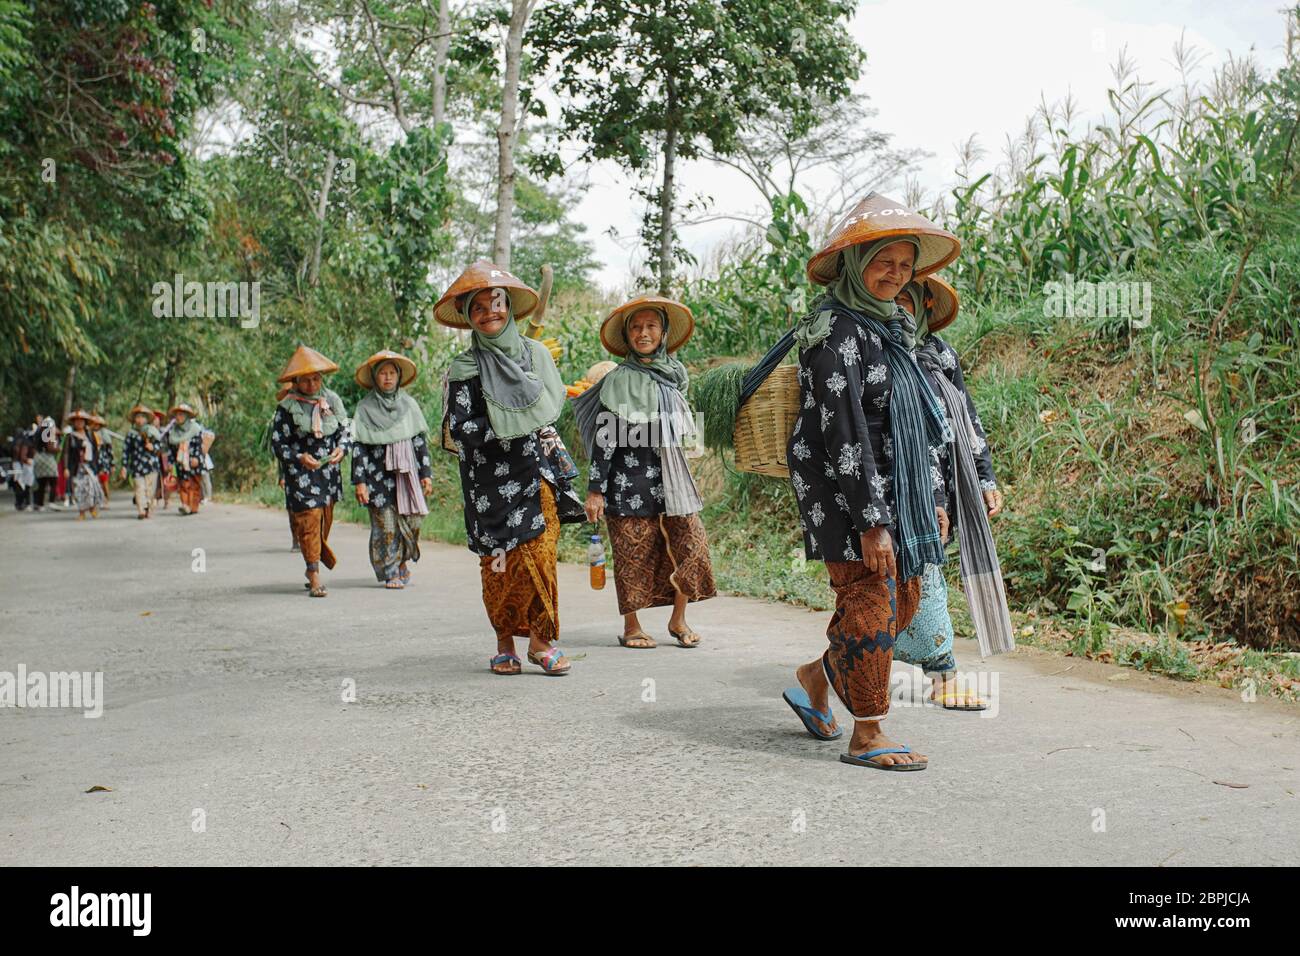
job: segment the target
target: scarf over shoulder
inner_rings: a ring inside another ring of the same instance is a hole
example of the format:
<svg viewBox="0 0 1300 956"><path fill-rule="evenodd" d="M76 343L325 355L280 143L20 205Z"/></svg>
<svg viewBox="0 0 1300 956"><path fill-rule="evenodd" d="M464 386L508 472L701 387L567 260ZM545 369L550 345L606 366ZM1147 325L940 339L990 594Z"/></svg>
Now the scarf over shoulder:
<svg viewBox="0 0 1300 956"><path fill-rule="evenodd" d="M357 441L369 445L386 445L408 440L428 431L428 426L419 404L399 386L386 393L380 390L377 385L358 402L353 423L353 434Z"/></svg>
<svg viewBox="0 0 1300 956"><path fill-rule="evenodd" d="M334 434L340 426L346 427L349 423L346 408L341 398L329 388L322 387L318 393L310 396L304 395L293 389L278 404L280 408L290 413L299 434L326 437Z"/></svg>

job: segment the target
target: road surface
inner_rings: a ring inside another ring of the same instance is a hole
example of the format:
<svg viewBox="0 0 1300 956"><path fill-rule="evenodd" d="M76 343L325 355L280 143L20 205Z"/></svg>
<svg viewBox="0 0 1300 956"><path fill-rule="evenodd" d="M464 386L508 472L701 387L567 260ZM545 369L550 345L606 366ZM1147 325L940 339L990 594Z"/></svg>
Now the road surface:
<svg viewBox="0 0 1300 956"><path fill-rule="evenodd" d="M308 599L282 511L218 504L189 519L168 511L139 523L122 491L99 521L79 523L70 513L16 513L7 494L0 503L0 673L103 672L102 716L87 719L79 709L0 708L0 861L10 864L258 865L457 864L1291 864L1300 848L1300 713L1293 707L1028 649L980 663L973 642L958 642L958 661L996 690L996 717L946 712L915 704L907 666L894 665L901 685L887 728L931 759L923 773L887 774L838 763L845 741L820 743L805 735L780 697L796 665L821 652L827 614L727 596L693 607L690 622L706 639L699 649L621 650L613 588L592 592L584 566L561 566L562 645L576 660L571 676L551 679L530 665L512 680L490 675L485 665L495 646L479 597L477 561L463 548L427 543L411 589L389 593L376 585L366 558L367 529L336 525L331 542L341 559L325 601ZM647 631L663 636L667 611L644 614Z"/></svg>

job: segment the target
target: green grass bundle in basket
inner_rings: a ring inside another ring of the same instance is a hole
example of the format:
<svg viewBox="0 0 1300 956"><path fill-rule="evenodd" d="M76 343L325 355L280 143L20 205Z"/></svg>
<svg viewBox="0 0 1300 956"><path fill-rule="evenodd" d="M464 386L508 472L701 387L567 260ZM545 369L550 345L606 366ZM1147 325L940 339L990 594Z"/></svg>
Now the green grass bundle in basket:
<svg viewBox="0 0 1300 956"><path fill-rule="evenodd" d="M703 414L705 446L715 450L730 448L735 450L735 467L739 470L784 479L789 477L786 448L799 408L800 398L796 364L778 365L743 405L739 407L743 381L751 366L737 362L717 367L697 377L691 388L694 406Z"/></svg>

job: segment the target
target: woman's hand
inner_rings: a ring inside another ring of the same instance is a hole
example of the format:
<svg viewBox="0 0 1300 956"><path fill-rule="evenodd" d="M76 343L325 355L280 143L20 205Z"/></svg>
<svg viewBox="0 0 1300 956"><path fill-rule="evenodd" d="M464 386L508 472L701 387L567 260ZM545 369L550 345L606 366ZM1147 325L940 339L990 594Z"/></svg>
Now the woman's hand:
<svg viewBox="0 0 1300 956"><path fill-rule="evenodd" d="M947 544L950 527L950 519L945 509L941 507L936 507L936 514L938 522L940 535L942 543Z"/></svg>
<svg viewBox="0 0 1300 956"><path fill-rule="evenodd" d="M1003 510L1004 502L1004 497L1002 492L998 488L983 491L983 496L987 509L988 517L993 517L999 514Z"/></svg>
<svg viewBox="0 0 1300 956"><path fill-rule="evenodd" d="M425 476L420 482L423 493L426 498L432 496L433 492L433 487L431 478Z"/></svg>
<svg viewBox="0 0 1300 956"><path fill-rule="evenodd" d="M341 445L332 451L328 459L328 464L333 465L339 463L345 455L345 450Z"/></svg>
<svg viewBox="0 0 1300 956"><path fill-rule="evenodd" d="M892 541L888 528L884 526L878 526L861 535L861 542L864 565L869 572L893 578L898 577Z"/></svg>
<svg viewBox="0 0 1300 956"><path fill-rule="evenodd" d="M301 453L298 458L300 464L304 467L310 470L315 470L321 467L321 463L309 453Z"/></svg>
<svg viewBox="0 0 1300 956"><path fill-rule="evenodd" d="M369 493L368 486L364 483L359 483L354 486L356 499L358 503L364 506L368 506L369 502Z"/></svg>
<svg viewBox="0 0 1300 956"><path fill-rule="evenodd" d="M599 522L604 515L605 507L605 498L601 493L593 491L588 494L585 504L586 517L589 521L594 523Z"/></svg>

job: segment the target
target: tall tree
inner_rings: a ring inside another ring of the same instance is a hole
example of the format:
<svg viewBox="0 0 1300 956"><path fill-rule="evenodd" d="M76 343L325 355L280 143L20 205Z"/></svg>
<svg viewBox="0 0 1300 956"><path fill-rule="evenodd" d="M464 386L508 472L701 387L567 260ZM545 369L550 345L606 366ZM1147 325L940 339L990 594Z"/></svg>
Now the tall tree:
<svg viewBox="0 0 1300 956"><path fill-rule="evenodd" d="M716 156L731 156L739 147L739 136L752 119L777 111L788 118L791 136L801 136L815 122L818 104L847 96L863 56L844 28L857 3L853 0L581 0L575 3L551 5L539 11L529 38L539 60L557 71L554 88L564 101L559 118L565 133L583 143L585 159L613 159L628 170L645 176L659 163L658 188L643 192L649 202L645 219L657 238L651 260L660 293L671 293L676 253L677 172L679 161L700 157L706 149ZM551 153L538 166L553 173L562 168L557 154Z"/></svg>

